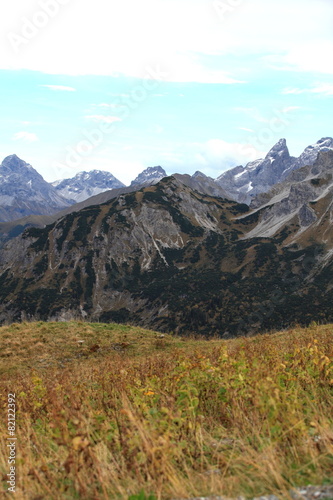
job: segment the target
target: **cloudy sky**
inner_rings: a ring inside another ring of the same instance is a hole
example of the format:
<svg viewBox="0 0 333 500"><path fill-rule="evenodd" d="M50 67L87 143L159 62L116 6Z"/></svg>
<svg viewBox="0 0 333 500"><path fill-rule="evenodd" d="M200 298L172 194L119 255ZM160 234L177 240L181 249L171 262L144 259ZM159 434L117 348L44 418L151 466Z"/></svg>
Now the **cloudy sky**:
<svg viewBox="0 0 333 500"><path fill-rule="evenodd" d="M325 136L332 136L333 86L333 4L331 0L100 0L17 0L6 4L0 19L0 78L1 100L0 127L0 158L15 153L31 164L49 181L72 176L81 170L101 169L110 171L127 185L146 166L162 165L168 172L194 173L198 169L215 178L228 168L263 156L282 137L286 138L292 155L299 155L306 146Z"/></svg>

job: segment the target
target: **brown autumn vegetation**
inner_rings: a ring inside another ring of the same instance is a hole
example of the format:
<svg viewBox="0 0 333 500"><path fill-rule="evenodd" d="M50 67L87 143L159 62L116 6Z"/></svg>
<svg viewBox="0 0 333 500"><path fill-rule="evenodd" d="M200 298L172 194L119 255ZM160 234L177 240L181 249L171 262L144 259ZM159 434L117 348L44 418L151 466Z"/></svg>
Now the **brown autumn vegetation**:
<svg viewBox="0 0 333 500"><path fill-rule="evenodd" d="M40 323L11 324L0 329L1 433L0 471L3 489L7 489L7 393L16 394L17 486L15 498L33 500L52 499L171 499L218 494L233 497L241 494L249 498L273 492L286 500L292 487L333 482L333 325L312 325L307 329L295 328L282 332L232 340L180 338L123 325L78 323Z"/></svg>

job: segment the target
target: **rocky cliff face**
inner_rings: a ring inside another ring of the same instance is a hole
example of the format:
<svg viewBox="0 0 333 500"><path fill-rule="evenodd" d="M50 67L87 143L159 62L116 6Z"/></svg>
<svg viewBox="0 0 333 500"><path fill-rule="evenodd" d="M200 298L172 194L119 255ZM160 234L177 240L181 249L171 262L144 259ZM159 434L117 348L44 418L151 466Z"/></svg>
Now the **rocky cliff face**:
<svg viewBox="0 0 333 500"><path fill-rule="evenodd" d="M72 178L53 182L52 184L60 195L67 199L75 201L76 203L81 202L91 197L112 189L116 189L124 187L126 186L117 179L109 172L97 170L93 170L88 172L80 172Z"/></svg>
<svg viewBox="0 0 333 500"><path fill-rule="evenodd" d="M269 152L265 158L251 162L244 167L239 166L224 173L216 179L216 183L225 189L231 198L243 202L250 203L253 197L260 193L267 192L274 185L284 181L292 172L306 165L313 165L317 158L319 153L333 150L333 138L323 138L313 145L308 146L299 158L291 157L285 139L281 139Z"/></svg>
<svg viewBox="0 0 333 500"><path fill-rule="evenodd" d="M201 194L174 177L167 177L157 184L131 193L125 193L101 205L91 206L63 217L43 229L28 229L23 235L8 243L1 255L0 272L0 319L18 320L22 317L65 319L74 314L95 320L129 322L165 331L176 331L183 334L194 332L206 335L237 335L286 326L293 321L305 322L315 320L332 319L331 305L333 285L332 242L323 243L324 237L288 241L301 228L300 221L295 222L296 229L292 235L288 224L273 237L250 236L272 207L251 211L248 206L214 196ZM309 230L318 222L320 209L331 215L324 207L308 205L309 210L301 208L300 213Z"/></svg>
<svg viewBox="0 0 333 500"><path fill-rule="evenodd" d="M46 214L51 214L71 205L73 203L62 197L49 183L47 183L43 178L33 167L22 160L15 155L12 155L5 158L0 167L0 222L14 220L26 215L35 214L41 215Z"/></svg>

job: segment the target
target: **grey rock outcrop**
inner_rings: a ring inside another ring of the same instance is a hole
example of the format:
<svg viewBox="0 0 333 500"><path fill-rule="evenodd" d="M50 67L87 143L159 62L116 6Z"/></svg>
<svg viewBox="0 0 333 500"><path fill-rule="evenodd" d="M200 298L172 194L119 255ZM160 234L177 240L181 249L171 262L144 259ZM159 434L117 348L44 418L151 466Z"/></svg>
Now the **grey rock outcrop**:
<svg viewBox="0 0 333 500"><path fill-rule="evenodd" d="M300 210L299 211L299 217L300 225L303 227L307 227L309 226L317 220L317 217L315 213L307 204L303 204Z"/></svg>

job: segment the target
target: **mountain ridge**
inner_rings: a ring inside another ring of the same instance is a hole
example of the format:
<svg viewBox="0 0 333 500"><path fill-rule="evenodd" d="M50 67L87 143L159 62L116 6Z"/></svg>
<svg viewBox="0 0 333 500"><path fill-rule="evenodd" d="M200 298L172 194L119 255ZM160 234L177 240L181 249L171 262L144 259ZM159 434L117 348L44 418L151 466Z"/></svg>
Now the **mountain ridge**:
<svg viewBox="0 0 333 500"><path fill-rule="evenodd" d="M250 235L272 209L267 206L253 212L247 205L195 191L178 177L170 176L155 184L133 192L123 193L101 205L93 205L63 217L43 229L29 229L6 245L1 254L0 272L1 298L0 321L17 321L22 317L46 319L68 319L74 315L98 321L126 322L163 331L184 334L196 332L205 335L235 336L264 330L284 327L294 321L307 322L332 319L331 306L333 283L332 241L323 242L321 234L314 229L309 238L303 239L297 236L301 226L299 219L289 222L272 237ZM321 154L322 172L333 168L332 152ZM330 215L333 203L330 197L324 207L318 207L316 218L320 218L319 209ZM312 221L307 230L314 228Z"/></svg>
<svg viewBox="0 0 333 500"><path fill-rule="evenodd" d="M55 212L62 202L66 206L81 202L111 189L125 188L125 186L109 172L97 170L92 170L88 172L80 172L73 177L48 183L28 164L13 154L4 159L1 167L4 174L0 176L0 220L2 211L2 222L20 218L30 214L27 202L30 193L25 190L22 199L16 200L17 210L10 209L13 199L10 185L16 182L6 182L6 175L11 178L19 176L22 184L32 182L31 176L38 177L38 183L42 191L52 191L52 196L48 196L49 207L42 207L39 214L37 212L39 204L30 209L30 213L36 215L47 215ZM190 177L198 183L198 189L202 189L202 192L213 191L212 181L221 189L226 197L249 204L256 195L270 190L272 186L281 182L293 171L307 165L312 165L321 151L333 150L333 139L326 136L313 145L308 146L298 158L291 157L285 139L281 139L270 149L265 158L249 162L245 167L238 166L228 170L215 179L210 178L198 170ZM131 183L129 187L136 189L154 184L167 176L166 171L160 166L145 168ZM176 175L188 175L186 174L172 174ZM25 173L25 179L21 177ZM34 197L32 201L37 201Z"/></svg>
<svg viewBox="0 0 333 500"><path fill-rule="evenodd" d="M333 139L328 137L320 139L313 145L308 146L298 158L290 156L286 141L286 139L281 139L270 149L265 158L253 161L244 166L238 166L223 173L215 181L226 190L232 198L241 202L250 203L253 197L263 192L267 191L274 185L281 182L293 171L307 165L313 165L317 158L319 153L333 150Z"/></svg>

